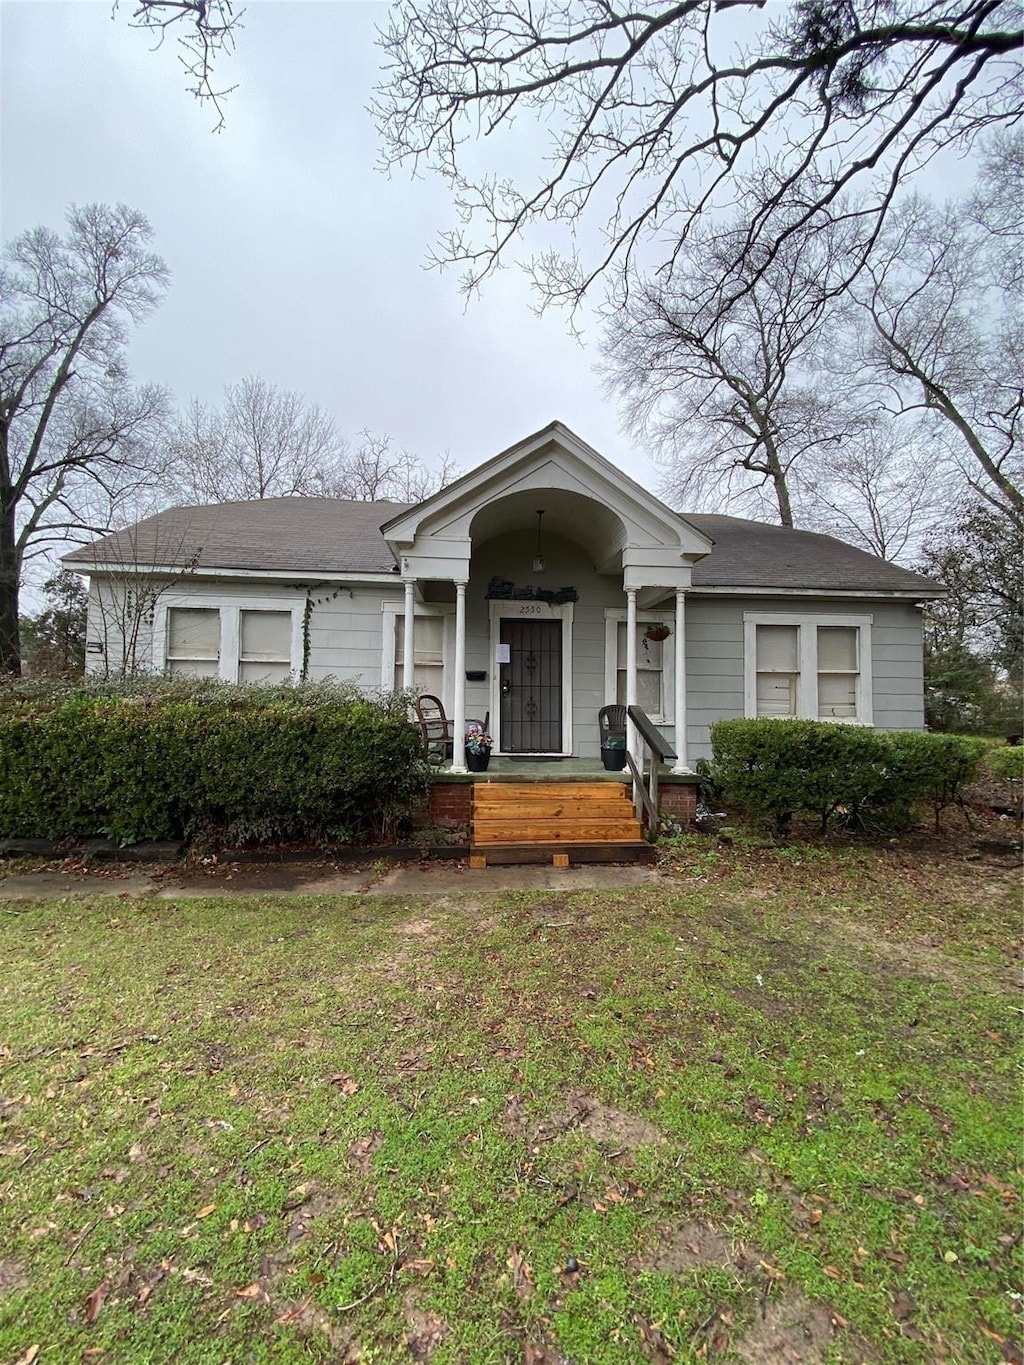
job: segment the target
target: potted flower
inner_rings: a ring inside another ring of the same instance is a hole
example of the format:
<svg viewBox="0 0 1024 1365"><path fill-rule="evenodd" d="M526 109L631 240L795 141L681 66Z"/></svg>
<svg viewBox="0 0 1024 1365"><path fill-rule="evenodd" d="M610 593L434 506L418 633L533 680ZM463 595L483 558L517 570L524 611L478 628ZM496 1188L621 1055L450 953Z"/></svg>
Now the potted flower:
<svg viewBox="0 0 1024 1365"><path fill-rule="evenodd" d="M465 756L467 768L471 772L483 772L487 770L493 741L490 735L479 724L473 724L467 728L465 736Z"/></svg>
<svg viewBox="0 0 1024 1365"><path fill-rule="evenodd" d="M610 771L622 771L626 765L626 736L619 734L609 734L603 740L601 746L601 756L604 769Z"/></svg>

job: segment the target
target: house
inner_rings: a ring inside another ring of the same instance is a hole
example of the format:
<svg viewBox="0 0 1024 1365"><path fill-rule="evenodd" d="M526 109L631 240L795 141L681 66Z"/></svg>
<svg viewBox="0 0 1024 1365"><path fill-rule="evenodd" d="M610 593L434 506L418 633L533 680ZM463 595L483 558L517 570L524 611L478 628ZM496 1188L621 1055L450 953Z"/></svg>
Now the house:
<svg viewBox="0 0 1024 1365"><path fill-rule="evenodd" d="M797 716L900 729L923 728L921 602L942 593L935 583L826 536L720 515L678 515L556 421L496 456L418 505L291 497L168 510L65 556L65 565L90 576L88 669L117 671L123 660L159 672L209 675L232 681L349 678L367 689L409 687L440 696L459 733L467 716L488 717L497 755L599 756L598 710L616 699L640 705L675 749L674 771L681 776L710 751L709 727L717 719L742 716ZM452 771L463 771L463 756L456 745Z"/></svg>

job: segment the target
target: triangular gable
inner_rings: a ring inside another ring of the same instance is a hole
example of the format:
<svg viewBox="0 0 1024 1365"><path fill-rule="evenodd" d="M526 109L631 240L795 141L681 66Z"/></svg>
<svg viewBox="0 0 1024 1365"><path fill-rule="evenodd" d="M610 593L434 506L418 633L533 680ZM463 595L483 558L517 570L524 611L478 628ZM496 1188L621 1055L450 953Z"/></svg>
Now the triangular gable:
<svg viewBox="0 0 1024 1365"><path fill-rule="evenodd" d="M426 541L434 541L450 550L469 541L472 521L485 507L527 489L559 489L591 500L621 526L620 548L654 552L679 557L690 563L711 551L713 541L661 502L557 420L499 454L445 488L382 526L382 533L396 554L426 547Z"/></svg>

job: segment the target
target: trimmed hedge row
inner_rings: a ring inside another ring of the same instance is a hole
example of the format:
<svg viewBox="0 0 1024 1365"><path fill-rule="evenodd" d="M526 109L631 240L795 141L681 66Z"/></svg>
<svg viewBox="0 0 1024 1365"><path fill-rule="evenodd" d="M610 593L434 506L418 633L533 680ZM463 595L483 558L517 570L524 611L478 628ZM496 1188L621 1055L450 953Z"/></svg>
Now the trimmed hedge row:
<svg viewBox="0 0 1024 1365"><path fill-rule="evenodd" d="M1004 746L988 750L985 757L985 766L993 777L1001 781L1024 781L1024 745L1017 744Z"/></svg>
<svg viewBox="0 0 1024 1365"><path fill-rule="evenodd" d="M14 685L0 689L0 836L59 838L103 835L124 844L143 840L202 836L229 841L333 838L343 840L390 834L424 792L427 777L418 732L408 721L402 693L371 700L349 686L321 685L296 688L230 687L214 683L159 683L58 687Z"/></svg>
<svg viewBox="0 0 1024 1365"><path fill-rule="evenodd" d="M732 800L785 837L796 815L817 815L823 830L833 823L879 831L907 829L914 823L915 806L930 804L936 813L959 799L962 789L975 776L986 747L983 740L952 735L876 730L816 721L765 719L721 721L712 726L713 776L726 800Z"/></svg>

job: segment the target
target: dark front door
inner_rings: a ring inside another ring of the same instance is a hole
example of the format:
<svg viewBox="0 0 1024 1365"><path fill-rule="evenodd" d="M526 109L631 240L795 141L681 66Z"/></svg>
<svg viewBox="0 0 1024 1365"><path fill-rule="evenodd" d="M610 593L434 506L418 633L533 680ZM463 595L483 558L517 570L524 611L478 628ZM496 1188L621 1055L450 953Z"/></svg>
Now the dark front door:
<svg viewBox="0 0 1024 1365"><path fill-rule="evenodd" d="M501 750L506 753L562 753L562 621L556 620L502 619L500 623L500 641L509 647L509 663L501 665Z"/></svg>

